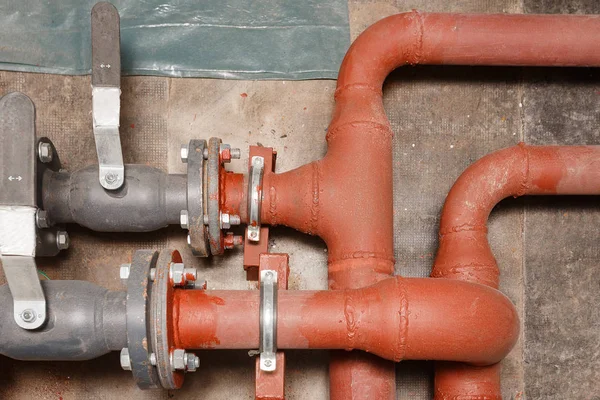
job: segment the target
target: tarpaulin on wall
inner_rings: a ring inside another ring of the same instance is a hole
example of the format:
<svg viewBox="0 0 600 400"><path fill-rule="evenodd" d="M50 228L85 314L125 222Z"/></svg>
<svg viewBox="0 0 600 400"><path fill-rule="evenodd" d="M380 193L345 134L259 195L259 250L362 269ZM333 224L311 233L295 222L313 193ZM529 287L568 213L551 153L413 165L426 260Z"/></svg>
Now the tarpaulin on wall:
<svg viewBox="0 0 600 400"><path fill-rule="evenodd" d="M350 41L347 0L231 0L227 1L211 0L113 0L121 16L121 46L123 75L154 75L178 77L199 77L245 79L335 79L342 59ZM96 1L80 0L42 1L36 0L9 0L0 4L0 69L20 71L78 75L91 73L90 12Z"/></svg>

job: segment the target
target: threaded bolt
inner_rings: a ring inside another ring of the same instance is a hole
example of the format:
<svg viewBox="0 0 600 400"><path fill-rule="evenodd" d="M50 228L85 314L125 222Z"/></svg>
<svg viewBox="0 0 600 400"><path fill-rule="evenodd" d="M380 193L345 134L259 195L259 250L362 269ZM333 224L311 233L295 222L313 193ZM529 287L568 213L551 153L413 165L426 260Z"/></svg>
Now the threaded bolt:
<svg viewBox="0 0 600 400"><path fill-rule="evenodd" d="M229 232L225 235L224 240L224 249L233 249L235 246L239 246L243 244L243 237L239 235L235 235L231 232Z"/></svg>
<svg viewBox="0 0 600 400"><path fill-rule="evenodd" d="M232 148L230 151L232 160L233 159L240 159L241 157L241 150L238 148Z"/></svg>

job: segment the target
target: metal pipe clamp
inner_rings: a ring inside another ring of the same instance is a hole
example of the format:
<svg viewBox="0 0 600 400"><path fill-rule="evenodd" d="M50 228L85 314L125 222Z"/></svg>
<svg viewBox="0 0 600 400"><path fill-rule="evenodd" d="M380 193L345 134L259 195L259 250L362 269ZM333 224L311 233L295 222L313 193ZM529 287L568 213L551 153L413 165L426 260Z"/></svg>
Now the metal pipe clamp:
<svg viewBox="0 0 600 400"><path fill-rule="evenodd" d="M263 371L276 371L277 336L277 294L278 290L277 279L277 272L274 270L263 270L260 274L260 311L259 315L260 333L260 369Z"/></svg>
<svg viewBox="0 0 600 400"><path fill-rule="evenodd" d="M248 213L249 219L247 229L247 237L249 241L256 242L260 241L260 231L261 223L260 219L263 185L262 183L264 171L264 158L259 156L253 156L251 160L250 172L249 177L250 181L248 187Z"/></svg>

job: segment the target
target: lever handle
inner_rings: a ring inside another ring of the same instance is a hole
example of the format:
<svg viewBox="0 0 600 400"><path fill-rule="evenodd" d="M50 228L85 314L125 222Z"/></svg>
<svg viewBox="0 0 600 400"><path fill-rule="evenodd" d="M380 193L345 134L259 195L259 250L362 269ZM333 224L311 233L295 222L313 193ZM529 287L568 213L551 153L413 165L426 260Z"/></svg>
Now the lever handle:
<svg viewBox="0 0 600 400"><path fill-rule="evenodd" d="M120 113L120 82L121 72L120 49L120 18L117 10L111 3L101 2L94 6L91 13L92 51L92 87L93 129L99 165L99 181L102 187L108 190L117 190L124 184L124 168L119 129Z"/></svg>

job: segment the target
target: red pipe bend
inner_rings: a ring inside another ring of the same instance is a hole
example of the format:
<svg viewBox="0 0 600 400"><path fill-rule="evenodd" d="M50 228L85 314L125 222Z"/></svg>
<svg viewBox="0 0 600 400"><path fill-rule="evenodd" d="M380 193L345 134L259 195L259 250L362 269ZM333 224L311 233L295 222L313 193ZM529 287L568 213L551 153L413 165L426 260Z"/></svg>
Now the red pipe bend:
<svg viewBox="0 0 600 400"><path fill-rule="evenodd" d="M448 194L441 216L438 251L434 265L432 276L458 279L480 283L497 288L499 279L499 270L487 239L487 222L489 214L497 203L506 197L528 195L581 195L600 194L600 146L528 146L521 144L489 154L471 165L458 179Z"/></svg>
<svg viewBox="0 0 600 400"><path fill-rule="evenodd" d="M280 291L278 297L277 343L280 349L360 349L392 361L411 360L437 360L460 361L478 365L487 365L496 363L506 356L517 340L519 329L518 315L514 306L501 292L483 285L446 279L410 278L393 277L366 288L331 291ZM175 290L173 308L174 345L178 348L241 349L257 349L259 344L259 295L257 291L205 291Z"/></svg>

